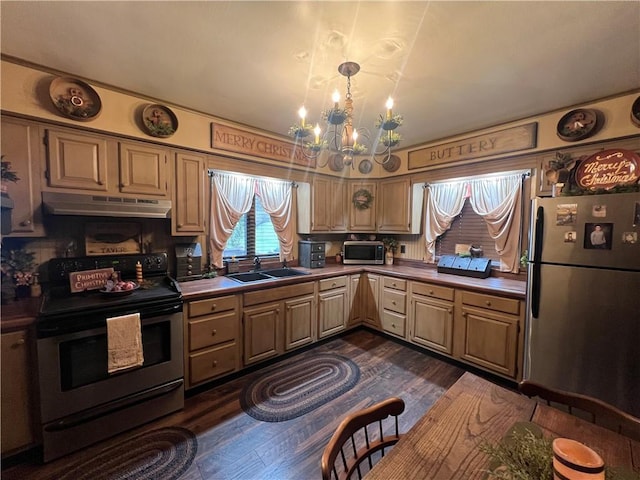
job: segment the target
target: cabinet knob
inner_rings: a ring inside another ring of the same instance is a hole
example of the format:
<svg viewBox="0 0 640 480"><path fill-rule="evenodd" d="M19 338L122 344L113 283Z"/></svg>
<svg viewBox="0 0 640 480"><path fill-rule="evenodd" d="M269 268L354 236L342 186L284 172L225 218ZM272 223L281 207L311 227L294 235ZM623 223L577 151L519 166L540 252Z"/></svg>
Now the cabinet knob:
<svg viewBox="0 0 640 480"><path fill-rule="evenodd" d="M97 184L101 186L104 185L104 182L100 180L99 181L98 179ZM123 186L122 184L121 186Z"/></svg>
<svg viewBox="0 0 640 480"><path fill-rule="evenodd" d="M25 220L21 222L20 225L24 227L29 226L32 224L31 220Z"/></svg>
<svg viewBox="0 0 640 480"><path fill-rule="evenodd" d="M453 310L449 309L448 308L447 313L451 314L453 312L451 311Z"/></svg>
<svg viewBox="0 0 640 480"><path fill-rule="evenodd" d="M214 336L217 334L217 330L216 329L212 330L212 331L211 335Z"/></svg>
<svg viewBox="0 0 640 480"><path fill-rule="evenodd" d="M335 287L336 285L336 284L334 281L332 284L332 287Z"/></svg>
<svg viewBox="0 0 640 480"><path fill-rule="evenodd" d="M429 295L433 295L434 293L434 291L433 290L429 290Z"/></svg>
<svg viewBox="0 0 640 480"><path fill-rule="evenodd" d="M396 301L394 300L390 303L392 303L392 305L396 305Z"/></svg>
<svg viewBox="0 0 640 480"><path fill-rule="evenodd" d="M488 306L491 306L491 301L488 300L484 303Z"/></svg>
<svg viewBox="0 0 640 480"><path fill-rule="evenodd" d="M213 368L217 367L217 363L218 363L215 359L212 363L212 367L215 367Z"/></svg>
<svg viewBox="0 0 640 480"><path fill-rule="evenodd" d="M396 327L395 323L392 323L392 328L396 328Z"/></svg>
<svg viewBox="0 0 640 480"><path fill-rule="evenodd" d="M217 305L216 304L212 304L211 309L211 311L214 311L217 307Z"/></svg>
<svg viewBox="0 0 640 480"><path fill-rule="evenodd" d="M392 284L393 287L396 287L397 285L394 281Z"/></svg>
<svg viewBox="0 0 640 480"><path fill-rule="evenodd" d="M26 339L22 338L18 340L13 344L12 343L12 348L18 348L23 345L25 344L25 340Z"/></svg>
<svg viewBox="0 0 640 480"><path fill-rule="evenodd" d="M178 228L182 228L184 226L182 225L184 224L181 223L177 224L177 226Z"/></svg>

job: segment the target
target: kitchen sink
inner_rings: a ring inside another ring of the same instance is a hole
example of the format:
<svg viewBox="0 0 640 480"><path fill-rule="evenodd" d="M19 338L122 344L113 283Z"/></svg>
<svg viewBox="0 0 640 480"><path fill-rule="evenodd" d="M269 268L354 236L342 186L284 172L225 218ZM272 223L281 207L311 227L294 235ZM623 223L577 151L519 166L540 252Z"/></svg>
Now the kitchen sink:
<svg viewBox="0 0 640 480"><path fill-rule="evenodd" d="M230 274L226 277L236 281L244 283L273 279L274 278L259 272L246 272L244 273L240 273Z"/></svg>
<svg viewBox="0 0 640 480"><path fill-rule="evenodd" d="M261 281L294 276L306 275L308 273L297 270L288 268L280 268L276 269L272 269L259 272L251 272L228 274L227 277L239 282L246 283Z"/></svg>
<svg viewBox="0 0 640 480"><path fill-rule="evenodd" d="M289 268L280 268L267 270L261 272L271 277L281 278L284 277L296 276L307 275L307 272L305 272Z"/></svg>

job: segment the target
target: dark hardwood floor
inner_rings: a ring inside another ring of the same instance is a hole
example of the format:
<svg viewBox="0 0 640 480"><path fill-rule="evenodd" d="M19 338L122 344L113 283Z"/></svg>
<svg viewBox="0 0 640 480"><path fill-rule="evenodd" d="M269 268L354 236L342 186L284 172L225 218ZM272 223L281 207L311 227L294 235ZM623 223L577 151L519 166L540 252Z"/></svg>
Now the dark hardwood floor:
<svg viewBox="0 0 640 480"><path fill-rule="evenodd" d="M43 466L36 463L26 462L2 471L3 480L24 479L42 480L53 479L68 466L122 440L132 434L169 425L184 426L198 435L198 452L194 463L182 478L186 480L279 480L320 478L320 458L325 445L342 418L349 413L391 396L400 396L406 402L406 410L400 417L401 431L407 431L425 412L464 372L460 368L366 330L357 330L278 362L286 363L321 352L331 352L343 355L353 360L361 369L361 378L357 385L350 391L307 414L289 421L273 423L258 421L243 412L238 401L243 385L261 374L258 370L187 398L184 410Z"/></svg>

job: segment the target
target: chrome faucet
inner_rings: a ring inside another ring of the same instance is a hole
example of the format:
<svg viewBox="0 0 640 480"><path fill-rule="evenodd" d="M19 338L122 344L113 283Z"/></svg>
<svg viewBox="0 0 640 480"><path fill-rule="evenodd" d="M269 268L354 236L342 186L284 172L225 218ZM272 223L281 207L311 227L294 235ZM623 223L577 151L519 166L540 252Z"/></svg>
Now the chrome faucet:
<svg viewBox="0 0 640 480"><path fill-rule="evenodd" d="M287 260L285 258L282 262L282 268L286 268L284 269L288 268L287 264Z"/></svg>
<svg viewBox="0 0 640 480"><path fill-rule="evenodd" d="M257 271L261 269L261 260L259 256L256 256L254 259L253 264L254 262L254 270Z"/></svg>

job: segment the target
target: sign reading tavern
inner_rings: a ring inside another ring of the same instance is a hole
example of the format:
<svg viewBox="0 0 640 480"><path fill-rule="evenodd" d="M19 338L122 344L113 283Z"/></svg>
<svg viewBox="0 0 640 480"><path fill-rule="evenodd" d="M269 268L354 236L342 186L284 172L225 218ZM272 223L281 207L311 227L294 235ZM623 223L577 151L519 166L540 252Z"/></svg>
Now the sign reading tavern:
<svg viewBox="0 0 640 480"><path fill-rule="evenodd" d="M408 154L408 169L414 169L428 167L465 160L473 159L533 148L536 148L537 122L510 128L457 141L411 151Z"/></svg>
<svg viewBox="0 0 640 480"><path fill-rule="evenodd" d="M270 138L262 135L250 133L242 130L227 126L211 123L211 129L212 139L211 144L212 148L250 155L273 160L296 164L301 166L315 168L316 162L305 157L300 146L291 143Z"/></svg>

